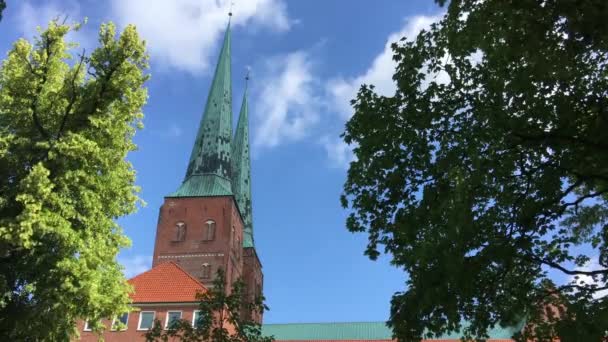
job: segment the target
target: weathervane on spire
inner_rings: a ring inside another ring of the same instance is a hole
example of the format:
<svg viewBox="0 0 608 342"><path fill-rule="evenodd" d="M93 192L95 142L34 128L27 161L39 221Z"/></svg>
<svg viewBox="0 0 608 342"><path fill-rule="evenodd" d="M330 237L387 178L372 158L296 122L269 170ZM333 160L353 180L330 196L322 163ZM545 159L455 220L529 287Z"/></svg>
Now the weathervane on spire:
<svg viewBox="0 0 608 342"><path fill-rule="evenodd" d="M244 67L246 68L245 83L245 89L249 88L248 87L248 82L250 79L250 75L251 67L249 66Z"/></svg>
<svg viewBox="0 0 608 342"><path fill-rule="evenodd" d="M229 14L228 12L229 17L232 17L233 13L233 11L232 13L234 3L232 0L230 3Z"/></svg>

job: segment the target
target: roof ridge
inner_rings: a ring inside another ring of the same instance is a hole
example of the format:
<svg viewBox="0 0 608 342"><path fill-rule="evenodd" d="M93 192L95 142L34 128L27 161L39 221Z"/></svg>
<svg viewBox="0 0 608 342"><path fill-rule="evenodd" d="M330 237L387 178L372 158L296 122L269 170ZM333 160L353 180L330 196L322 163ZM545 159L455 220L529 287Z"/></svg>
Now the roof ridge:
<svg viewBox="0 0 608 342"><path fill-rule="evenodd" d="M209 290L205 287L205 285L195 278L173 261L168 261L159 264L146 271L139 274L133 277L128 279L128 281L130 281L140 277L151 272L156 269L160 267L165 267L165 265L170 265L168 264L175 266L175 267L189 278L199 285L205 290Z"/></svg>
<svg viewBox="0 0 608 342"><path fill-rule="evenodd" d="M138 274L126 280L129 281L130 281L140 277L152 271L155 267L153 267L148 270Z"/></svg>

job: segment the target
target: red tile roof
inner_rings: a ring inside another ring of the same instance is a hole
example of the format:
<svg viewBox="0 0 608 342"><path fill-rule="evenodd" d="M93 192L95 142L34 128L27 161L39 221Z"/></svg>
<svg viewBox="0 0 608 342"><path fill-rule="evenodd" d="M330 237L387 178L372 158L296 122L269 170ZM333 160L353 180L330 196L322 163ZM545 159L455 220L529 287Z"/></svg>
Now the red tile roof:
<svg viewBox="0 0 608 342"><path fill-rule="evenodd" d="M178 302L192 302L196 301L196 293L207 291L203 284L189 274L176 264L172 262L166 262L160 264L148 271L140 274L128 280L128 281L134 288L131 298L134 303L155 303Z"/></svg>

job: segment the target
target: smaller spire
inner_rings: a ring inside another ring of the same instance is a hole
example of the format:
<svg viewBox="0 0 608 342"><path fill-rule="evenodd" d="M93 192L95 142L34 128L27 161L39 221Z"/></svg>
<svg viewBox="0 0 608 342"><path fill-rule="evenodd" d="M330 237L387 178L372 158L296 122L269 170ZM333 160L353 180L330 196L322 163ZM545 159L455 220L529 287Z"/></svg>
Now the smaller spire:
<svg viewBox="0 0 608 342"><path fill-rule="evenodd" d="M248 115L248 103L247 98L248 93L247 84L250 77L248 71L245 77L246 84L236 130L232 144L233 180L232 178L233 191L244 225L243 247L254 247L252 217L251 194L251 177Z"/></svg>

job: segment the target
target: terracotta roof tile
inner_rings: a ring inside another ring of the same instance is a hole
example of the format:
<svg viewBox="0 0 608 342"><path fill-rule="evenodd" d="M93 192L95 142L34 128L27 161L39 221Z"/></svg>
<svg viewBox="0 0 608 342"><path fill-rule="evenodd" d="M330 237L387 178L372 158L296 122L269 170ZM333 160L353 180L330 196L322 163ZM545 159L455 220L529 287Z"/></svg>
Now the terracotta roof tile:
<svg viewBox="0 0 608 342"><path fill-rule="evenodd" d="M203 284L189 274L176 264L172 262L166 262L160 264L148 271L140 274L128 280L128 281L134 288L131 298L134 303L152 303L175 302L192 302L196 301L196 293L207 291Z"/></svg>

